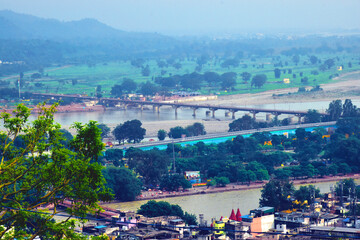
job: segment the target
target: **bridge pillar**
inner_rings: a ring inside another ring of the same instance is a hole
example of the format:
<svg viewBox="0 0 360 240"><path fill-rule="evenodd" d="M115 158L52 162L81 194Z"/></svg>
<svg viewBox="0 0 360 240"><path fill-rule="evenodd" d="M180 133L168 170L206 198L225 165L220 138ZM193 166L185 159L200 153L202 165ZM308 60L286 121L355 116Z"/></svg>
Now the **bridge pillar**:
<svg viewBox="0 0 360 240"><path fill-rule="evenodd" d="M235 113L238 112L234 110L230 110L232 114L232 119L235 119Z"/></svg>
<svg viewBox="0 0 360 240"><path fill-rule="evenodd" d="M302 120L301 119L303 116L303 114L296 114L296 115L298 118L298 123L301 124Z"/></svg>
<svg viewBox="0 0 360 240"><path fill-rule="evenodd" d="M193 107L195 108L191 108L193 109L193 113L192 116L195 117L196 115L196 110L199 108Z"/></svg>
<svg viewBox="0 0 360 240"><path fill-rule="evenodd" d="M215 118L215 111L218 109L213 108L209 110L213 111L212 112L212 117Z"/></svg>
<svg viewBox="0 0 360 240"><path fill-rule="evenodd" d="M253 119L256 120L256 114L260 112L257 111L251 111L249 112L253 114Z"/></svg>
<svg viewBox="0 0 360 240"><path fill-rule="evenodd" d="M158 105L156 108L157 113L160 113L160 109L161 105Z"/></svg>
<svg viewBox="0 0 360 240"><path fill-rule="evenodd" d="M175 114L176 116L178 113L178 111L177 111L179 107L178 106L174 106Z"/></svg>

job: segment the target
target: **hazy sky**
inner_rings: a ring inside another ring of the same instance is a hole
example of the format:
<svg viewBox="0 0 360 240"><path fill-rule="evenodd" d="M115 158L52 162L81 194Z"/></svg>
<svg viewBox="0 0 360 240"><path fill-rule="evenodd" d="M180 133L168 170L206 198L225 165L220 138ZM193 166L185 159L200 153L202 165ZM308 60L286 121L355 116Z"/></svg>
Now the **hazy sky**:
<svg viewBox="0 0 360 240"><path fill-rule="evenodd" d="M85 18L94 18L115 28L130 31L156 32L169 34L224 33L240 33L248 31L272 31L277 32L303 30L314 30L325 31L331 29L343 29L360 28L360 0L0 0L0 10L8 9L17 12L30 14L41 17L63 20L77 20Z"/></svg>

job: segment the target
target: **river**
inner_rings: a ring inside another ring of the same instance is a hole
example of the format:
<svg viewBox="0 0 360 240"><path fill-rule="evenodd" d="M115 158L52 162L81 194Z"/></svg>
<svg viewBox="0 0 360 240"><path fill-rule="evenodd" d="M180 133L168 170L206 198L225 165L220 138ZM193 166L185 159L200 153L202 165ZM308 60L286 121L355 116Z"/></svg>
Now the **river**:
<svg viewBox="0 0 360 240"><path fill-rule="evenodd" d="M206 116L206 112L209 109L198 109L196 112L196 116L192 116L194 110L187 108L178 108L178 113L176 116L174 109L170 107L160 107L160 113L153 112L152 108L141 111L139 109L117 110L110 110L102 112L81 112L59 113L55 113L55 121L59 123L63 126L70 126L74 121L79 122L86 123L90 120L94 120L100 123L109 124L118 124L128 120L137 119L143 122L177 120L200 119L212 118L210 116ZM284 110L301 110L305 111L309 109L315 109L322 113L329 107L329 101L315 101L313 102L286 103L254 105L247 105L243 107ZM217 110L215 114L217 119L224 120L231 120L231 116L225 116L225 110ZM267 114L259 113L255 116L259 119L264 120ZM246 112L237 112L236 115L237 118L241 117ZM353 104L360 106L360 100L354 100ZM284 114L279 116L280 119L288 116Z"/></svg>
<svg viewBox="0 0 360 240"><path fill-rule="evenodd" d="M166 201L172 204L177 204L182 207L183 210L196 215L198 217L200 213L204 214L204 219L209 221L213 218L219 219L221 216L225 216L229 217L232 209L236 210L238 207L243 215L249 214L249 211L258 207L259 207L259 200L261 196L261 189L250 189L248 190L235 191L207 194L194 195L159 199L155 201ZM147 200L142 201L137 201L118 203L114 203L106 204L105 206L126 211L135 211L143 204L147 202ZM336 182L324 182L322 183L316 183L312 184L320 189L321 193L330 192L330 186L335 185ZM360 180L358 179L355 182L360 185ZM300 186L296 186L297 189Z"/></svg>

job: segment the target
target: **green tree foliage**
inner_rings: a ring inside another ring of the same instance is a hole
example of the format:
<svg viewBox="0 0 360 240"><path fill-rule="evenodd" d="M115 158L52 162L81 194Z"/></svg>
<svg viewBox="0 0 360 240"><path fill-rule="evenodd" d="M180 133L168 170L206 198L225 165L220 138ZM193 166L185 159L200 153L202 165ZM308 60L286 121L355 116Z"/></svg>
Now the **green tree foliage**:
<svg viewBox="0 0 360 240"><path fill-rule="evenodd" d="M243 117L233 121L233 122L229 124L229 132L246 130L250 129L257 128L257 124L255 120L249 116L248 115L244 115Z"/></svg>
<svg viewBox="0 0 360 240"><path fill-rule="evenodd" d="M149 65L145 65L147 66L143 67L141 72L142 74L142 76L150 76L150 72L151 73Z"/></svg>
<svg viewBox="0 0 360 240"><path fill-rule="evenodd" d="M313 109L309 109L306 115L305 116L305 123L316 123L321 121L321 116L319 112L317 110Z"/></svg>
<svg viewBox="0 0 360 240"><path fill-rule="evenodd" d="M141 193L141 189L142 185L140 180L133 174L131 170L123 167L122 168L110 166L102 170L108 186L113 191L115 198L120 201L133 201Z"/></svg>
<svg viewBox="0 0 360 240"><path fill-rule="evenodd" d="M221 86L223 89L227 89L229 90L233 89L236 84L236 80L237 74L234 72L228 72L221 75Z"/></svg>
<svg viewBox="0 0 360 240"><path fill-rule="evenodd" d="M343 105L342 110L343 111L342 114L343 117L356 117L358 113L358 110L356 106L352 104L352 101L350 99L346 99Z"/></svg>
<svg viewBox="0 0 360 240"><path fill-rule="evenodd" d="M59 204L65 200L72 200L75 204L66 212L73 216L85 217L89 214L99 210L98 201L108 201L112 198L109 189L105 187L105 180L101 172L102 167L96 162L91 163L93 159L96 159L103 147L95 122L83 125L79 124L73 125L77 132L74 138L70 141L73 151L66 148L59 142L64 140L60 131L60 126L54 123L53 115L55 111L55 105L47 108L43 105L39 106L41 112L33 122L29 123L30 110L23 105L18 105L13 116L7 113L0 113L6 133L1 135L0 192L1 211L0 220L0 239L6 235L10 239L31 239L37 236L47 239L59 239L65 236L71 239L81 239L74 232L75 222L69 218L57 222L53 221L53 215L64 212L59 209ZM54 208L49 215L39 214L37 207L45 204L54 204ZM20 148L14 146L14 140L21 132L23 133L25 146Z"/></svg>
<svg viewBox="0 0 360 240"><path fill-rule="evenodd" d="M121 85L114 85L111 89L110 94L116 97L121 97L123 93L123 89Z"/></svg>
<svg viewBox="0 0 360 240"><path fill-rule="evenodd" d="M121 85L121 89L126 92L129 93L133 92L137 89L137 85L133 79L128 78L124 78L122 83Z"/></svg>
<svg viewBox="0 0 360 240"><path fill-rule="evenodd" d="M159 140L161 141L165 139L167 134L167 132L165 130L161 129L159 130L157 135Z"/></svg>
<svg viewBox="0 0 360 240"><path fill-rule="evenodd" d="M264 187L261 191L260 206L267 206L274 207L276 211L279 211L289 209L291 206L291 202L289 196L293 196L295 189L292 183L291 183L287 180L270 180Z"/></svg>
<svg viewBox="0 0 360 240"><path fill-rule="evenodd" d="M178 191L180 187L184 188L182 189L191 188L191 185L189 181L185 179L186 178L182 175L176 174L172 175L164 175L161 179L160 184L160 188L169 191Z"/></svg>
<svg viewBox="0 0 360 240"><path fill-rule="evenodd" d="M186 135L187 133L187 132L183 127L177 126L173 128L170 128L170 130L168 134L169 137L172 138L180 138L183 136L181 135Z"/></svg>
<svg viewBox="0 0 360 240"><path fill-rule="evenodd" d="M311 64L315 65L319 60L316 56L312 55L311 57L310 55L310 60Z"/></svg>
<svg viewBox="0 0 360 240"><path fill-rule="evenodd" d="M219 74L214 72L205 72L204 75L204 80L211 86L215 86L219 81L220 83L220 78L221 78Z"/></svg>
<svg viewBox="0 0 360 240"><path fill-rule="evenodd" d="M225 187L228 183L229 185L230 181L229 178L225 177L214 177L212 181L216 182L214 184L218 187Z"/></svg>
<svg viewBox="0 0 360 240"><path fill-rule="evenodd" d="M140 90L141 93L146 96L154 96L159 90L157 86L149 81L147 81L147 82L141 85Z"/></svg>
<svg viewBox="0 0 360 240"><path fill-rule="evenodd" d="M350 178L346 179L345 179L338 182L337 183L335 187L335 191L337 196L349 196L350 192L355 191L353 190L357 187L356 186L354 179Z"/></svg>
<svg viewBox="0 0 360 240"><path fill-rule="evenodd" d="M185 212L185 214L179 205L173 205L167 202L163 201L159 201L157 202L153 200L151 200L146 203L140 206L140 209L136 212L139 214L143 215L147 217L168 216L176 216L181 218L189 225L197 225L196 216Z"/></svg>
<svg viewBox="0 0 360 240"><path fill-rule="evenodd" d="M334 59L327 59L326 61L325 59L324 65L325 65L327 69L329 69L335 65L335 63Z"/></svg>
<svg viewBox="0 0 360 240"><path fill-rule="evenodd" d="M185 128L185 132L186 132L188 137L194 136L205 135L206 133L204 125L202 123L198 123L198 122L192 125L188 126Z"/></svg>
<svg viewBox="0 0 360 240"><path fill-rule="evenodd" d="M119 142L120 143L125 141L126 140L129 142L138 143L142 140L143 140L147 130L141 127L142 123L138 120L136 119L134 120L127 121L123 124L118 125L113 131L113 134L115 137Z"/></svg>
<svg viewBox="0 0 360 240"><path fill-rule="evenodd" d="M247 72L243 72L241 75L242 78L244 82L248 82L251 78L251 73Z"/></svg>
<svg viewBox="0 0 360 240"><path fill-rule="evenodd" d="M122 160L122 159L124 155L122 154L124 154L122 149L110 148L105 151L105 156L107 160L111 161Z"/></svg>
<svg viewBox="0 0 360 240"><path fill-rule="evenodd" d="M297 66L300 60L300 56L299 55L294 55L292 58L292 60Z"/></svg>
<svg viewBox="0 0 360 240"><path fill-rule="evenodd" d="M295 198L299 201L304 202L305 200L309 203L307 204L312 204L315 200L315 198L317 198L321 196L320 193L320 189L316 187L313 185L310 185L306 186L300 186L298 190L295 190L294 195Z"/></svg>
<svg viewBox="0 0 360 240"><path fill-rule="evenodd" d="M63 136L64 140L61 140L60 143L64 145L67 149L69 146L70 142L73 138L72 134L67 130L65 129L61 129L59 130L62 134L62 138ZM15 143L16 141L18 139L15 139Z"/></svg>
<svg viewBox="0 0 360 240"><path fill-rule="evenodd" d="M110 128L105 124L99 124L98 127L101 131L101 138L104 139L104 138L108 137L108 135L110 132Z"/></svg>
<svg viewBox="0 0 360 240"><path fill-rule="evenodd" d="M82 155L86 158L90 158L93 161L97 161L99 156L101 155L101 151L105 148L101 140L101 130L97 126L97 121L90 121L88 124L84 125L80 123L75 122L72 127L76 130L77 134L70 143L71 149L75 151L78 155Z"/></svg>
<svg viewBox="0 0 360 240"><path fill-rule="evenodd" d="M281 70L279 68L275 68L274 72L275 78L278 78L276 79L280 78L281 74Z"/></svg>
<svg viewBox="0 0 360 240"><path fill-rule="evenodd" d="M170 158L165 152L155 149L147 151L136 150L130 151L132 150L126 152L126 156L129 160L129 168L133 169L143 177L143 184L156 186L160 181L163 174L167 173L168 167L170 164Z"/></svg>
<svg viewBox="0 0 360 240"><path fill-rule="evenodd" d="M342 101L340 100L333 100L329 105L328 109L326 111L329 115L329 120L334 121L338 120L342 114L343 109L342 108Z"/></svg>
<svg viewBox="0 0 360 240"><path fill-rule="evenodd" d="M222 69L223 68L238 67L239 65L239 60L236 58L232 58L234 59L226 59L221 65Z"/></svg>
<svg viewBox="0 0 360 240"><path fill-rule="evenodd" d="M267 80L267 76L264 74L258 74L253 77L251 82L251 86L255 86L256 88L260 88L265 84Z"/></svg>
<svg viewBox="0 0 360 240"><path fill-rule="evenodd" d="M194 72L190 74L187 74L183 75L180 79L181 86L186 89L197 90L201 88L201 84L203 80L203 75L202 75L198 73Z"/></svg>

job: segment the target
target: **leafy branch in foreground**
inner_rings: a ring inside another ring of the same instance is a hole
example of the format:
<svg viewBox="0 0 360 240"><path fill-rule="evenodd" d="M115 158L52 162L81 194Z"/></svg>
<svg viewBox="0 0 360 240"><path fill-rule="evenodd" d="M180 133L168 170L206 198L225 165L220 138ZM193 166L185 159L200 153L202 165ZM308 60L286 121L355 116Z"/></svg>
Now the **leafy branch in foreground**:
<svg viewBox="0 0 360 240"><path fill-rule="evenodd" d="M48 239L78 239L82 237L74 233L75 221L71 217L85 217L90 213L94 214L102 210L97 201L108 201L112 199L109 189L105 187L105 180L101 174L102 167L95 161L98 155L103 148L99 131L94 121L84 125L77 123L73 126L77 131L77 135L70 142L71 150L60 143L64 139L60 130L60 125L55 123L53 116L56 111L57 103L47 108L44 104L38 105L39 113L35 121L29 123L30 109L20 103L12 114L3 112L0 116L6 131L0 132L0 238L34 239L37 235ZM54 221L54 215L66 212L59 209L59 204L66 200L72 202L72 207L66 211L67 217L60 221ZM40 214L39 206L48 206L50 214ZM16 144L16 139L21 137L24 143L20 146Z"/></svg>

